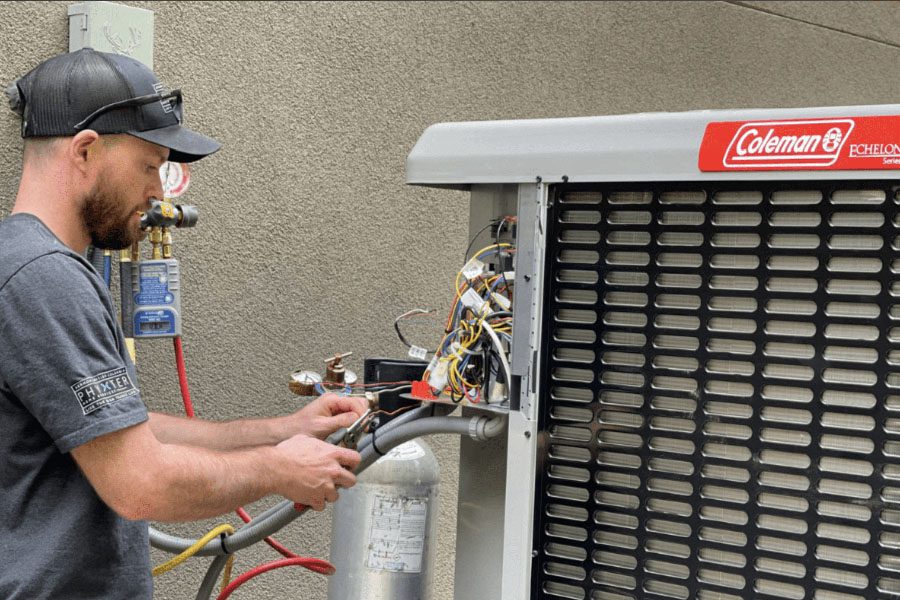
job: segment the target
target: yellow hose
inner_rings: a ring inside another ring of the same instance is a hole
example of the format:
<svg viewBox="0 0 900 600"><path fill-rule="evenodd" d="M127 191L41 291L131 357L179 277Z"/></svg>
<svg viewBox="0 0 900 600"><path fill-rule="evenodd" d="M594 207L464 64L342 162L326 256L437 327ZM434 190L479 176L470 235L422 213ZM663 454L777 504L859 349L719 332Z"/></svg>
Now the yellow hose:
<svg viewBox="0 0 900 600"><path fill-rule="evenodd" d="M223 524L216 527L201 538L194 544L185 551L166 562L152 569L152 575L157 576L171 570L197 553L211 540L216 538L223 533L230 535L235 532L234 528L228 524Z"/></svg>

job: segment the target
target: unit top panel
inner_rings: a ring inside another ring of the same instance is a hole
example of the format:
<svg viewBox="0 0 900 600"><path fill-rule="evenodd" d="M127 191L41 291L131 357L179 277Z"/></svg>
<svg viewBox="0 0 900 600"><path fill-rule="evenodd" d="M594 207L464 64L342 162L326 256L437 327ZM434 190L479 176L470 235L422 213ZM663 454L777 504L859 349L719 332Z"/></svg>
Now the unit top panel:
<svg viewBox="0 0 900 600"><path fill-rule="evenodd" d="M579 182L707 181L838 179L900 179L900 104L859 106L701 111L547 119L438 123L427 128L407 158L407 184L467 188L474 184L506 184L542 181L549 183L562 181Z"/></svg>

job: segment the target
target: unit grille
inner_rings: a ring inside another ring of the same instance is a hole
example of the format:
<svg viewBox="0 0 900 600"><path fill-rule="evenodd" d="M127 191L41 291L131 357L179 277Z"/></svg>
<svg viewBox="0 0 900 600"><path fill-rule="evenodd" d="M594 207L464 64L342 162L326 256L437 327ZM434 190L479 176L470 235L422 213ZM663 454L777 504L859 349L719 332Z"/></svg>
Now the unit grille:
<svg viewBox="0 0 900 600"><path fill-rule="evenodd" d="M860 600L900 596L900 226L894 189L888 182L745 185L565 186L554 190L548 221L546 316L541 403L533 597L602 600L650 598L733 600L754 598Z"/></svg>

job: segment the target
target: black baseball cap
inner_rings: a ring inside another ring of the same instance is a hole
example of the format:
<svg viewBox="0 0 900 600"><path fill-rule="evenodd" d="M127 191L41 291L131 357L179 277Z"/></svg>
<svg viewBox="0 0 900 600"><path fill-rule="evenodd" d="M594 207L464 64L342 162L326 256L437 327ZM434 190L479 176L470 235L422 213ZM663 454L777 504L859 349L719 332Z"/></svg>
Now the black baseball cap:
<svg viewBox="0 0 900 600"><path fill-rule="evenodd" d="M73 136L82 130L90 129L102 134L117 134L126 133L170 149L169 160L175 162L192 162L216 152L221 146L217 141L183 127L183 100L180 90L168 90L145 64L130 57L85 48L80 50L50 58L10 85L7 90L11 108L22 117L22 137Z"/></svg>

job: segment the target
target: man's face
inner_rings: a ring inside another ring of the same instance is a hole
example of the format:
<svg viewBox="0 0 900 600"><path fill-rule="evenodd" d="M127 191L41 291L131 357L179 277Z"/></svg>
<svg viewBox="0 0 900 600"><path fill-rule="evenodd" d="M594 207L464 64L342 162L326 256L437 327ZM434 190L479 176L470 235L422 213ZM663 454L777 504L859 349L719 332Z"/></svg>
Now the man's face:
<svg viewBox="0 0 900 600"><path fill-rule="evenodd" d="M102 249L123 249L140 240L144 234L140 228L140 213L149 209L152 197L162 199L163 192L159 175L159 168L168 156L168 150L161 147L128 135L121 135L108 142L100 140L103 155L99 157L98 174L93 187L83 198L81 214L85 229L89 232L92 246Z"/></svg>

